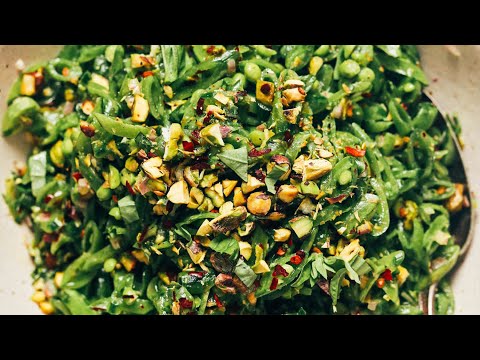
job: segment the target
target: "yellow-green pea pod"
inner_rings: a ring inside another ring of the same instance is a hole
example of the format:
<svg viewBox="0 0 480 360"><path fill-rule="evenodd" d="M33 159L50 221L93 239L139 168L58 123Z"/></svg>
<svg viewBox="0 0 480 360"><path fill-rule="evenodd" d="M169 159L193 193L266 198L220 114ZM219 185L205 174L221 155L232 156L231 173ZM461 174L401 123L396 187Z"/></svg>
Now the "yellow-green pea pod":
<svg viewBox="0 0 480 360"><path fill-rule="evenodd" d="M114 167L115 166L109 165L109 175L108 180L109 178L110 189L114 189L118 187L120 184L120 175L119 171Z"/></svg>

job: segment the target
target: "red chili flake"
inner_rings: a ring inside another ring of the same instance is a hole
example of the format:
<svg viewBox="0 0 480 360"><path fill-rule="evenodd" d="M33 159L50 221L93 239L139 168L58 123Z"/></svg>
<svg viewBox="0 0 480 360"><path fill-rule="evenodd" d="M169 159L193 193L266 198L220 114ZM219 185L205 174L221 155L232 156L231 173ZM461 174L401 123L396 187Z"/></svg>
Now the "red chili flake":
<svg viewBox="0 0 480 360"><path fill-rule="evenodd" d="M380 277L377 281L377 287L381 289L382 288L385 286L385 279L382 277Z"/></svg>
<svg viewBox="0 0 480 360"><path fill-rule="evenodd" d="M49 194L45 196L44 201L45 204L47 204L55 197L51 194Z"/></svg>
<svg viewBox="0 0 480 360"><path fill-rule="evenodd" d="M190 301L185 298L180 298L179 301L180 307L184 309L189 308L187 309L191 309L193 305L193 301Z"/></svg>
<svg viewBox="0 0 480 360"><path fill-rule="evenodd" d="M343 201L347 196L346 194L342 194L340 195L332 198L326 197L326 199L329 203L330 204L338 203Z"/></svg>
<svg viewBox="0 0 480 360"><path fill-rule="evenodd" d="M282 275L283 277L287 277L288 276L288 272L280 265L276 265L274 269L273 276L277 276Z"/></svg>
<svg viewBox="0 0 480 360"><path fill-rule="evenodd" d="M85 229L82 229L80 233L80 238L83 238L85 234Z"/></svg>
<svg viewBox="0 0 480 360"><path fill-rule="evenodd" d="M392 273L390 269L386 269L381 276L382 277L387 281L391 281L393 280Z"/></svg>
<svg viewBox="0 0 480 360"><path fill-rule="evenodd" d="M217 305L217 307L222 308L224 307L223 303L221 301L217 295L218 294L214 294L214 299Z"/></svg>
<svg viewBox="0 0 480 360"><path fill-rule="evenodd" d="M214 50L215 50L215 46L213 45L209 46L206 50L207 53L209 54L213 54Z"/></svg>
<svg viewBox="0 0 480 360"><path fill-rule="evenodd" d="M290 131L288 130L287 129L284 133L284 139L290 147L290 145L291 145L293 141L293 137Z"/></svg>
<svg viewBox="0 0 480 360"><path fill-rule="evenodd" d="M220 131L222 138L226 138L230 133L233 130L230 127L221 125L220 127Z"/></svg>
<svg viewBox="0 0 480 360"><path fill-rule="evenodd" d="M151 158L159 156L155 153L151 151L147 154L148 158Z"/></svg>
<svg viewBox="0 0 480 360"><path fill-rule="evenodd" d="M137 195L136 194L132 187L128 181L126 181L126 187L129 193L133 196Z"/></svg>
<svg viewBox="0 0 480 360"><path fill-rule="evenodd" d="M168 230L172 228L174 225L174 223L170 220L165 220L163 223L164 227Z"/></svg>
<svg viewBox="0 0 480 360"><path fill-rule="evenodd" d="M299 255L295 255L290 258L290 263L295 264L293 265L298 265L303 261L302 257L298 256Z"/></svg>
<svg viewBox="0 0 480 360"><path fill-rule="evenodd" d="M118 199L117 195L113 194L115 195L112 195L112 200L116 203L118 203Z"/></svg>
<svg viewBox="0 0 480 360"><path fill-rule="evenodd" d="M260 90L263 94L268 95L270 92L271 88L270 84L266 83L261 86Z"/></svg>
<svg viewBox="0 0 480 360"><path fill-rule="evenodd" d="M47 268L49 269L53 269L57 265L57 261L56 257L49 252L48 251L45 255L45 263Z"/></svg>
<svg viewBox="0 0 480 360"><path fill-rule="evenodd" d="M286 251L283 247L279 247L276 253L278 256L282 256L285 255Z"/></svg>
<svg viewBox="0 0 480 360"><path fill-rule="evenodd" d="M193 271L188 273L190 274L189 275L196 277L200 279L202 279L204 277L204 273L200 271Z"/></svg>
<svg viewBox="0 0 480 360"><path fill-rule="evenodd" d="M266 175L261 169L257 169L255 172L255 176L259 181L264 182L265 182Z"/></svg>
<svg viewBox="0 0 480 360"><path fill-rule="evenodd" d="M304 259L306 255L305 253L306 252L302 250L298 250L296 253L296 255L302 258L303 259Z"/></svg>
<svg viewBox="0 0 480 360"><path fill-rule="evenodd" d="M205 100L204 98L200 98L197 103L196 110L197 115L201 115L202 114L204 109L203 107Z"/></svg>
<svg viewBox="0 0 480 360"><path fill-rule="evenodd" d="M138 241L139 243L143 242L144 239L148 230L148 226L144 226L144 227L139 237Z"/></svg>
<svg viewBox="0 0 480 360"><path fill-rule="evenodd" d="M366 151L367 150L363 150L354 148L347 146L346 148L345 146L345 151L349 154L355 157L362 157L365 155Z"/></svg>
<svg viewBox="0 0 480 360"><path fill-rule="evenodd" d="M50 243L54 242L58 240L58 234L44 234L42 237L42 241L44 241L46 243Z"/></svg>
<svg viewBox="0 0 480 360"><path fill-rule="evenodd" d="M72 177L76 180L74 181L77 181L82 178L83 178L82 174L79 172L76 172L72 173Z"/></svg>
<svg viewBox="0 0 480 360"><path fill-rule="evenodd" d="M255 148L253 148L248 154L249 157L258 157L262 156L271 152L271 149L267 148L265 149L261 149L259 150Z"/></svg>
<svg viewBox="0 0 480 360"><path fill-rule="evenodd" d="M195 146L193 142L183 141L182 140L182 144L185 151L192 152L194 151L194 146Z"/></svg>
<svg viewBox="0 0 480 360"><path fill-rule="evenodd" d="M192 170L197 170L210 169L210 165L206 162L198 162L194 164L191 167Z"/></svg>
<svg viewBox="0 0 480 360"><path fill-rule="evenodd" d="M235 47L235 51L240 52L239 46L237 44Z"/></svg>
<svg viewBox="0 0 480 360"><path fill-rule="evenodd" d="M276 289L278 285L279 280L277 279L279 278L274 278L273 277L272 282L270 286L270 290L272 291Z"/></svg>
<svg viewBox="0 0 480 360"><path fill-rule="evenodd" d="M146 71L142 73L142 77L145 78L151 76L152 76L155 74L151 71Z"/></svg>
<svg viewBox="0 0 480 360"><path fill-rule="evenodd" d="M288 244L289 247L293 246L293 240L291 236L290 238L287 244Z"/></svg>
<svg viewBox="0 0 480 360"><path fill-rule="evenodd" d="M401 103L401 105L404 110L408 110L408 106L404 103Z"/></svg>
<svg viewBox="0 0 480 360"><path fill-rule="evenodd" d="M213 209L209 212L214 213L218 213L219 212L218 209Z"/></svg>

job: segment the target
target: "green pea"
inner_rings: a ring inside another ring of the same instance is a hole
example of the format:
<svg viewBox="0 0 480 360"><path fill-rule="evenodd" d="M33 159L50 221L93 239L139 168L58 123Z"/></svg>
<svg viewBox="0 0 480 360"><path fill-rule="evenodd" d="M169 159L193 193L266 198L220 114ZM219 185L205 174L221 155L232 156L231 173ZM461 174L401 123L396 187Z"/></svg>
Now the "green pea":
<svg viewBox="0 0 480 360"><path fill-rule="evenodd" d="M117 263L116 259L112 258L106 259L103 265L104 271L109 273L113 271L114 270Z"/></svg>
<svg viewBox="0 0 480 360"><path fill-rule="evenodd" d="M102 186L96 191L96 194L99 200L102 201L110 199L112 194L111 190Z"/></svg>
<svg viewBox="0 0 480 360"><path fill-rule="evenodd" d="M415 90L415 85L409 82L408 82L403 85L403 90L405 93L409 93Z"/></svg>
<svg viewBox="0 0 480 360"><path fill-rule="evenodd" d="M263 142L265 139L265 137L264 132L256 129L250 133L249 137L252 142L255 146L260 146Z"/></svg>
<svg viewBox="0 0 480 360"><path fill-rule="evenodd" d="M359 64L355 61L350 59L345 61L340 65L339 70L341 76L348 78L352 78L356 76L360 72L360 68Z"/></svg>
<svg viewBox="0 0 480 360"><path fill-rule="evenodd" d="M365 67L359 72L358 76L359 80L364 81L373 82L374 78L375 80L375 75L374 71L367 67Z"/></svg>
<svg viewBox="0 0 480 360"><path fill-rule="evenodd" d="M314 55L321 56L321 57L326 56L329 52L330 45L322 45L317 49L315 50Z"/></svg>
<svg viewBox="0 0 480 360"><path fill-rule="evenodd" d="M338 181L341 186L345 185L351 182L352 178L352 174L350 170L344 170L339 176Z"/></svg>
<svg viewBox="0 0 480 360"><path fill-rule="evenodd" d="M254 83L256 83L256 81L260 79L261 75L261 70L259 66L251 62L247 62L245 65L244 69L244 73L247 79L248 80Z"/></svg>

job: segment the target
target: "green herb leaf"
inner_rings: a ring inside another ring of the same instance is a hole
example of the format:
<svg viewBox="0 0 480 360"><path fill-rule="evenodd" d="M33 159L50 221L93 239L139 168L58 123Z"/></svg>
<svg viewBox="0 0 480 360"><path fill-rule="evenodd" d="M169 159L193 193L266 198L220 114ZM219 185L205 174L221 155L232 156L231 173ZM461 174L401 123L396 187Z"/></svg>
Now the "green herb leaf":
<svg viewBox="0 0 480 360"><path fill-rule="evenodd" d="M256 277L256 275L252 269L242 260L240 259L237 264L234 270L234 272L247 287L248 287L252 286L255 281Z"/></svg>
<svg viewBox="0 0 480 360"><path fill-rule="evenodd" d="M231 150L227 150L222 152L217 155L220 160L226 165L234 171L243 181L247 182L248 164L248 155L246 147L240 147L242 148Z"/></svg>

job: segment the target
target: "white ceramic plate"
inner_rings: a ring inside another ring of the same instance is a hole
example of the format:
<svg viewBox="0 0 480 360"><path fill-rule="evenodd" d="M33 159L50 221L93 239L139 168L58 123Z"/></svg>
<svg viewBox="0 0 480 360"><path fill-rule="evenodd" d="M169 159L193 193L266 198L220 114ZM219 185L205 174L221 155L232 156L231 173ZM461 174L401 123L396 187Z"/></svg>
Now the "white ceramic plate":
<svg viewBox="0 0 480 360"><path fill-rule="evenodd" d="M480 193L480 169L475 165L480 155L477 142L480 138L480 124L478 119L480 98L480 46L457 46L460 56L457 56L443 46L421 46L423 68L431 81L430 90L444 112L457 112L462 122L466 146L464 152L467 170L472 189L475 194ZM29 299L32 293L30 274L32 267L24 245L31 235L26 228L16 225L8 213L7 207L1 198L0 203L0 314L40 314L37 306ZM456 299L456 314L480 314L480 273L477 268L480 261L480 225L476 223L476 236L465 261L455 274L453 282ZM60 46L0 46L0 113L3 117L8 90L16 76L15 63L20 57L28 64L55 56ZM4 180L8 175L15 160L24 160L25 148L22 144L21 136L7 139L0 137L0 191L4 193ZM474 198L473 205L477 206Z"/></svg>

